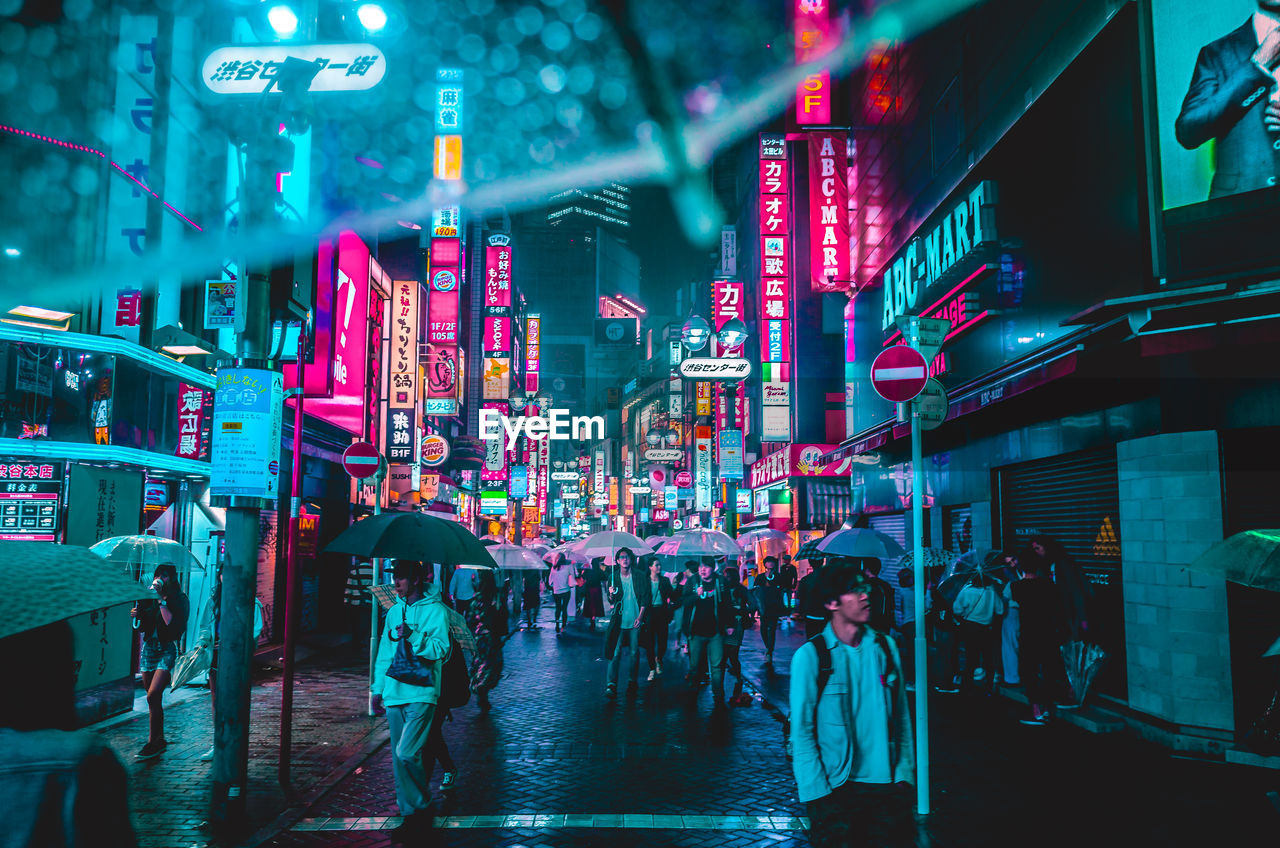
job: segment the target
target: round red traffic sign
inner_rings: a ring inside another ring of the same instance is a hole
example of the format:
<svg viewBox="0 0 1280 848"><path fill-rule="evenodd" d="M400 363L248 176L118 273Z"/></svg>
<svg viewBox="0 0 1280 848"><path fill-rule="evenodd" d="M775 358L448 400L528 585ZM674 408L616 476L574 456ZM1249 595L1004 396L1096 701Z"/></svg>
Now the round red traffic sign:
<svg viewBox="0 0 1280 848"><path fill-rule="evenodd" d="M911 401L921 393L928 379L928 364L922 354L914 349L905 345L896 345L881 352L873 362L871 369L871 377L874 389L879 395L887 400L898 403Z"/></svg>
<svg viewBox="0 0 1280 848"><path fill-rule="evenodd" d="M361 479L370 478L376 476L381 459L381 455L375 446L366 442L357 442L350 445L344 452L342 456L342 463L344 471L354 478Z"/></svg>

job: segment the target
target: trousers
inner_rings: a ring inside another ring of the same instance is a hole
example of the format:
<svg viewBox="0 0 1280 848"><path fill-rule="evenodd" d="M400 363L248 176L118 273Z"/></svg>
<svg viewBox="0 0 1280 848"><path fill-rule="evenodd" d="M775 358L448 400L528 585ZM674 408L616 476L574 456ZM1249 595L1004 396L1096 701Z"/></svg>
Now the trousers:
<svg viewBox="0 0 1280 848"><path fill-rule="evenodd" d="M704 659L708 662L713 697L722 702L724 698L724 678L725 666L724 637L721 633L713 636L704 636L690 635L689 640L690 645L689 662L690 671L695 683Z"/></svg>
<svg viewBox="0 0 1280 848"><path fill-rule="evenodd" d="M393 773L396 790L396 800L402 816L408 816L426 809L430 801L429 781L435 760L434 752L428 756L424 750L428 745L436 710L436 704L410 703L386 708L391 741Z"/></svg>
<svg viewBox="0 0 1280 848"><path fill-rule="evenodd" d="M555 609L555 623L563 627L567 626L569 603L571 597L569 592L553 594Z"/></svg>
<svg viewBox="0 0 1280 848"><path fill-rule="evenodd" d="M638 677L640 641L641 628L635 627L621 630L612 655L609 660L608 681L609 685L617 687L622 653L625 645L629 652L628 665L628 679L630 685L635 685Z"/></svg>

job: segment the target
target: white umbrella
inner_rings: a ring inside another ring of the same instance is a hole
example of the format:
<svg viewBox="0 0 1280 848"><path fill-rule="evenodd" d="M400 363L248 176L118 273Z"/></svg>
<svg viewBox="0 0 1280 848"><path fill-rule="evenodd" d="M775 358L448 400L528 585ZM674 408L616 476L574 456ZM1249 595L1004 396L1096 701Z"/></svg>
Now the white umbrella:
<svg viewBox="0 0 1280 848"><path fill-rule="evenodd" d="M785 532L767 527L760 527L739 534L737 538L738 545L744 546L773 542L788 543L791 537Z"/></svg>
<svg viewBox="0 0 1280 848"><path fill-rule="evenodd" d="M651 544L632 534L622 531L602 531L591 535L581 545L580 552L589 559L597 557L607 557L611 562L621 548L628 548L637 556L654 552Z"/></svg>
<svg viewBox="0 0 1280 848"><path fill-rule="evenodd" d="M498 544L487 549L500 569L513 570L542 570L548 568L547 564L543 562L538 553L527 548L509 544Z"/></svg>
<svg viewBox="0 0 1280 848"><path fill-rule="evenodd" d="M682 532L658 546L657 553L675 556L713 556L740 557L744 555L742 547L724 532L711 530L693 530Z"/></svg>
<svg viewBox="0 0 1280 848"><path fill-rule="evenodd" d="M89 550L128 573L134 579L149 583L156 567L161 564L173 564L181 577L194 571L204 571L204 567L188 549L174 540L150 535L128 535L107 538L91 546Z"/></svg>
<svg viewBox="0 0 1280 848"><path fill-rule="evenodd" d="M818 544L819 550L830 555L860 558L874 558L882 560L895 560L906 552L892 537L874 530L863 528L856 528L836 531L823 538Z"/></svg>
<svg viewBox="0 0 1280 848"><path fill-rule="evenodd" d="M554 548L543 554L542 558L545 562L552 563L561 556L567 557L571 562L586 563L590 561L590 558L583 555L579 549L575 548L573 544L565 544Z"/></svg>

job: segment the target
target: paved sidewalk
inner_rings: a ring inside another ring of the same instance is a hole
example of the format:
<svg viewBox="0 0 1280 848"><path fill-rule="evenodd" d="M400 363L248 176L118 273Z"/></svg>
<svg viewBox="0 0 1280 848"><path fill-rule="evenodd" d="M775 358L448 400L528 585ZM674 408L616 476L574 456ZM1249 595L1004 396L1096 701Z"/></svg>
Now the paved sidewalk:
<svg viewBox="0 0 1280 848"><path fill-rule="evenodd" d="M686 667L682 655L670 654L666 674L652 684L641 683L638 698L609 703L602 696L606 664L598 659L602 637L576 628L557 638L552 628L514 634L506 649L507 675L493 696L494 711L483 717L469 704L444 731L459 770L458 789L439 808L441 830L432 844L455 846L806 846L803 813L783 751L780 727L790 654L804 640L800 628L781 631L775 671L765 669L757 630L747 635L743 666L774 709L734 708L719 722L709 717L709 693L704 689L693 702L679 679ZM1280 818L1265 795L1278 782L1272 772L1175 758L1159 748L1119 735L1093 735L1070 726L1028 727L1018 724L1018 706L1003 699L936 696L931 699L932 814L918 827L918 845L954 848L995 845L1153 845L1266 844L1280 828ZM386 846L388 828L398 825L388 752L384 746L316 803L290 828L265 843L274 846Z"/></svg>
<svg viewBox="0 0 1280 848"><path fill-rule="evenodd" d="M335 770L344 775L380 742L381 721L367 716L367 661L342 646L312 657L298 668L295 677L292 773L293 791L288 797L277 782L281 677L277 670L256 675L252 694L248 805L249 833L270 824L293 804L304 802ZM187 687L166 695L166 737L170 744L161 757L141 762L134 757L147 739L148 725L145 702L132 713L105 721L95 728L116 752L129 775L130 803L141 848L186 848L217 844L202 826L207 820L212 764L198 758L213 745L212 719L208 691ZM340 768L355 757L347 769Z"/></svg>

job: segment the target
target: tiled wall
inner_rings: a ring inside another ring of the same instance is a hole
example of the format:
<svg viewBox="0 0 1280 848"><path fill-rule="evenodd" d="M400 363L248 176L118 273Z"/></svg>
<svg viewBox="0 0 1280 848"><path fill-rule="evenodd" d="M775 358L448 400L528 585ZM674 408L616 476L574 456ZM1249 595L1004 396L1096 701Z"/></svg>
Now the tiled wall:
<svg viewBox="0 0 1280 848"><path fill-rule="evenodd" d="M1211 431L1162 434L1117 444L1120 496L1120 512L1129 696L1129 706L1175 724L1227 731L1234 729L1225 580L1190 571L1185 566L1223 536L1221 481L1217 433Z"/></svg>

